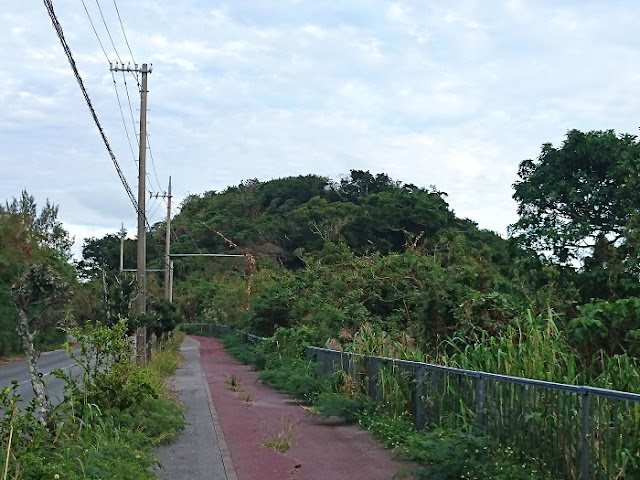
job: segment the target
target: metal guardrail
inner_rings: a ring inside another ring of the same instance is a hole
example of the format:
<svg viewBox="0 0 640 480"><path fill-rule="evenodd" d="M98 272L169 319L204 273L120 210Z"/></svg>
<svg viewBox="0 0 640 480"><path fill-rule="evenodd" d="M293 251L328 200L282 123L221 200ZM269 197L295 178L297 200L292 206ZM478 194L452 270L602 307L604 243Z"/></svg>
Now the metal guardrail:
<svg viewBox="0 0 640 480"><path fill-rule="evenodd" d="M265 338L252 334L237 331L226 325L210 323L184 323L179 325L180 330L188 334L196 335L199 334L219 336L222 336L234 333L238 333L244 335L246 343L256 344L266 340Z"/></svg>
<svg viewBox="0 0 640 480"><path fill-rule="evenodd" d="M315 347L307 347L307 359L316 361L318 374L327 374L342 371L363 381L369 397L375 401L382 402L391 395L406 399L406 407L412 411L416 428L421 429L427 426L473 427L478 434L493 438L526 458L536 459L541 470L574 480L611 480L619 478L633 478L624 474L625 469L640 462L640 395L585 386L576 386L453 368L424 363L361 355Z"/></svg>
<svg viewBox="0 0 640 480"><path fill-rule="evenodd" d="M207 335L222 336L228 334L232 332L231 328L225 325L221 325L210 323L200 323L196 324L188 323L184 323L177 326L182 331L188 334L195 335L199 334L203 335Z"/></svg>

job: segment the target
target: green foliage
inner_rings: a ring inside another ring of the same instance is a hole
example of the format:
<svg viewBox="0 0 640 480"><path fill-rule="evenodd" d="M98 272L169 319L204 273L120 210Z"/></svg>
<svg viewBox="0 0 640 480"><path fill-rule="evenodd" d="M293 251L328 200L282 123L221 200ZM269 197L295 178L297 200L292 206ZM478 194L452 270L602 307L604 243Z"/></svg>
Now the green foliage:
<svg viewBox="0 0 640 480"><path fill-rule="evenodd" d="M19 406L20 396L17 391L19 385L14 379L11 385L0 390L0 437L0 464L3 470L5 465L9 465L9 473L19 472L20 468L21 458L33 449L39 449L49 435L44 426L35 416L37 404L34 398L22 412Z"/></svg>
<svg viewBox="0 0 640 480"><path fill-rule="evenodd" d="M348 422L352 423L357 421L360 415L368 406L367 402L361 398L355 397L347 397L337 393L329 392L319 394L314 400L313 407L314 414L323 417L327 417L336 416L342 418Z"/></svg>
<svg viewBox="0 0 640 480"><path fill-rule="evenodd" d="M616 354L627 353L634 357L640 357L640 297L631 297L614 301L596 300L578 307L580 315L570 321L568 333L580 350L588 357L593 355L599 350L603 350L610 356Z"/></svg>
<svg viewBox="0 0 640 480"><path fill-rule="evenodd" d="M627 354L608 356L601 352L593 358L591 369L591 379L590 384L596 387L635 393L640 394L640 360L636 357L631 357Z"/></svg>
<svg viewBox="0 0 640 480"><path fill-rule="evenodd" d="M317 377L313 365L298 359L298 351L289 344L297 337L291 332L281 333L281 338L286 338L281 347L273 338L257 345L247 345L239 335L231 335L225 338L226 347L241 359L251 360L254 351L259 350L266 356L265 367L260 376L265 383L313 405L313 413L323 417L338 416L350 422L357 421L360 425L373 431L387 447L393 448L404 457L420 463L421 467L412 473L418 478L452 480L489 478L503 480L545 480L549 478L539 472L535 461L527 459L485 437L479 437L461 430L436 430L429 432L416 432L411 419L401 410L407 408L407 397L403 392L407 391L409 386L402 383L410 380L401 376L395 370L382 370L382 402L377 405L368 402L362 394L362 388L350 385L351 377L344 375L336 375L322 379ZM305 336L303 332L298 339L304 341ZM403 407L394 410L394 405ZM238 387L230 380L232 387Z"/></svg>
<svg viewBox="0 0 640 480"><path fill-rule="evenodd" d="M167 334L175 329L178 324L182 323L184 319L174 304L165 299L153 299L149 306L149 322L147 326L151 332L159 339L165 338Z"/></svg>
<svg viewBox="0 0 640 480"><path fill-rule="evenodd" d="M560 148L555 148L550 144L544 144L538 160L525 160L520 165L518 174L521 180L514 184L515 192L514 197L519 204L518 211L520 219L511 229L523 244L531 246L538 251L550 251L557 261L566 262L582 255L581 250L592 251L595 246L592 240L611 243L624 237L626 226L640 204L640 194L634 179L637 175L637 160L640 150L636 136L630 135L616 135L613 130L583 133L577 130L570 130Z"/></svg>
<svg viewBox="0 0 640 480"><path fill-rule="evenodd" d="M127 335L126 320L122 320L113 327L97 326L86 331L75 331L74 335L80 343L80 353L71 355L83 370L82 383L75 380L71 374L57 369L54 374L65 381L65 403L72 409L79 402L95 405L102 410L111 408L126 409L141 403L146 397L157 398L159 393L152 383L148 371L130 362L131 350Z"/></svg>
<svg viewBox="0 0 640 480"><path fill-rule="evenodd" d="M151 449L174 438L185 425L181 408L175 401L164 397L156 389L163 385L162 376L171 372L178 363L179 337L165 344L167 350L152 356L148 370L122 367L129 359L127 342L123 337L126 327L122 321L111 330L104 325L91 332L77 332L81 353L77 359L85 374L79 379L57 372L67 383L65 391L66 399L55 411L47 427L34 418L35 402L22 411L17 408L17 384L0 391L0 409L4 414L0 419L0 463L4 466L9 451L9 478L37 479L46 478L84 479L89 478L150 479L155 478L151 470L154 460Z"/></svg>
<svg viewBox="0 0 640 480"><path fill-rule="evenodd" d="M492 335L483 329L477 328L463 334L457 334L443 344L441 352L433 359L437 363L459 368L562 383L576 384L584 382L585 378L580 375L576 356L563 333L558 327L552 312L548 311L546 315L535 317L528 311L498 334Z"/></svg>
<svg viewBox="0 0 640 480"><path fill-rule="evenodd" d="M407 458L423 465L414 472L420 479L437 480L487 479L502 480L542 480L547 478L536 467L535 461L524 460L508 447L504 447L485 437L479 437L463 431L441 429L423 432L417 432L410 421L403 419L395 419L380 413L364 410L359 416L359 424L375 433L385 446L393 448Z"/></svg>
<svg viewBox="0 0 640 480"><path fill-rule="evenodd" d="M268 352L273 351L273 346L270 341L264 342L257 345L249 346L246 344L246 340L243 334L234 333L223 338L223 343L229 352L236 357L239 361L252 366L257 370L263 370L266 366Z"/></svg>
<svg viewBox="0 0 640 480"><path fill-rule="evenodd" d="M11 288L21 278L26 281L28 274L34 280L33 269L38 265L47 270L49 278L53 275L60 280L56 285L72 284L76 281L73 268L67 263L71 241L68 234L57 219L58 208L47 200L44 207L39 210L34 197L23 191L20 197L6 202L4 206L0 205L0 355L12 355L24 352L18 334L18 314L11 295ZM40 285L26 294L35 294L41 286L47 290L52 284ZM44 315L42 319L44 331L48 322L44 317L53 320L53 315ZM40 295L40 299L33 298L31 310L37 309L35 304L44 297ZM57 309L52 309L49 313L46 308L40 308L42 314L54 313ZM42 328L36 327L33 333ZM45 276L40 275L40 279L44 280Z"/></svg>
<svg viewBox="0 0 640 480"><path fill-rule="evenodd" d="M255 345L248 345L241 334L227 335L224 339L225 346L229 352L241 361L252 365L262 371L260 377L264 383L284 392L303 402L311 403L318 394L329 391L331 387L331 383L329 379L317 376L315 372L315 364L299 358L299 348L284 344L281 349L274 337Z"/></svg>
<svg viewBox="0 0 640 480"><path fill-rule="evenodd" d="M287 361L280 362L276 361L267 364L266 369L261 373L260 377L266 384L274 387L292 396L297 399L306 403L313 403L313 399L319 394L329 389L330 384L328 379L319 377L314 372L315 365L309 362L305 362L301 360L287 359Z"/></svg>
<svg viewBox="0 0 640 480"><path fill-rule="evenodd" d="M83 259L78 266L90 274L91 271L98 272L103 269L111 273L119 270L120 266L120 250L121 238L119 234L108 234L101 238L85 238L82 250ZM125 238L123 246L123 258L124 268L131 268L136 264L137 242L134 240Z"/></svg>
<svg viewBox="0 0 640 480"><path fill-rule="evenodd" d="M48 351L61 348L68 340L66 331L60 327L50 327L38 333L35 338L35 348L39 351Z"/></svg>

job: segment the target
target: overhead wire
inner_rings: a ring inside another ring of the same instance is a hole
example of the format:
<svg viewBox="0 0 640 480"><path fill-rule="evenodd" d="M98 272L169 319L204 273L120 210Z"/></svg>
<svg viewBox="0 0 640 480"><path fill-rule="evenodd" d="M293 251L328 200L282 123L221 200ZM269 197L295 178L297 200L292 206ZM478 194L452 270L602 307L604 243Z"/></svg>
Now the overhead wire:
<svg viewBox="0 0 640 480"><path fill-rule="evenodd" d="M149 212L155 205L155 208L151 214L149 214L149 218L152 219L155 215L162 204L162 203L156 200L154 200L154 201L150 207L148 209Z"/></svg>
<svg viewBox="0 0 640 480"><path fill-rule="evenodd" d="M194 246L198 253L202 253L201 249L198 246L195 240L188 229L184 229L186 234L194 245ZM179 239L176 234L174 230L171 230L170 234L171 234L174 239L174 240L178 241ZM174 202L172 200L171 203L172 207L174 206ZM166 199L165 198L165 203L167 203L168 204Z"/></svg>
<svg viewBox="0 0 640 480"><path fill-rule="evenodd" d="M102 50L108 62L110 62L111 61L105 49L98 33L96 29L90 14L84 0L81 0L83 6L95 35ZM45 4L47 3L45 0ZM53 9L53 5L51 8Z"/></svg>
<svg viewBox="0 0 640 480"><path fill-rule="evenodd" d="M129 133L129 129L127 127L118 90L113 70L111 73L115 92L117 99L123 125L132 156L134 164L137 166L137 162L135 154Z"/></svg>
<svg viewBox="0 0 640 480"><path fill-rule="evenodd" d="M105 18L102 9L98 0L94 0L98 8L101 17L108 36L111 42L111 44L118 59L121 63L123 63L121 58L116 47L109 29Z"/></svg>
<svg viewBox="0 0 640 480"><path fill-rule="evenodd" d="M136 124L135 119L134 117L132 105L126 80L125 72L123 70L122 74L128 101L130 114L134 132L137 130L135 128ZM136 144L139 148L139 142L138 135L136 135Z"/></svg>
<svg viewBox="0 0 640 480"><path fill-rule="evenodd" d="M112 77L123 124L134 162L137 166L137 162L131 141L128 129L124 120L124 114L122 108L122 104L113 72L112 70ZM136 126L131 99L124 69L122 72L130 115L137 147L139 148L140 144L139 136L136 132ZM108 26L102 9L98 0L95 0L103 23L115 53L119 61L123 63ZM81 0L89 21L106 59L111 63L88 9L84 0ZM135 58L131 49L117 4L114 0L114 4L117 14L125 42L132 59L135 65ZM156 181L159 190L161 190L154 159L148 143L147 144ZM133 75L139 92L141 86L137 76ZM150 227L149 219L145 222ZM147 178L150 179L150 176L147 172ZM149 135L147 135L147 143L148 141Z"/></svg>
<svg viewBox="0 0 640 480"><path fill-rule="evenodd" d="M55 13L51 0L42 0L45 6L52 22L54 28L61 44L84 97L93 119L97 127L123 186L137 214L147 220L145 215L141 210L131 190L107 139L106 135L99 120L96 112L93 106L68 44L66 41L62 27Z"/></svg>
<svg viewBox="0 0 640 480"><path fill-rule="evenodd" d="M99 0L95 0L101 16L104 25L116 55L122 64L121 56L120 57L109 29L104 15L100 5ZM135 65L135 60L128 41L122 20L116 2L114 0L114 4L120 23L124 38ZM152 166L157 184L158 190L161 190L160 182L158 178L157 171L150 146L149 145L149 135L147 135L147 145L151 160ZM128 87L126 80L125 72L123 70L123 78L127 95L132 121L135 127L135 121L133 117L133 111L129 94ZM140 88L140 84L135 76L138 87ZM139 146L140 139L136 137L138 146ZM151 178L149 174L147 178Z"/></svg>
<svg viewBox="0 0 640 480"><path fill-rule="evenodd" d="M116 1L117 0L113 0L114 5L119 21L123 35L124 38L129 52L134 63L135 65L135 59L130 46L129 43L122 20Z"/></svg>
<svg viewBox="0 0 640 480"><path fill-rule="evenodd" d="M97 6L104 25L105 29L110 40L111 44L118 59L122 64L124 63L121 58L117 49L114 41L108 26L102 9L100 5L99 0L95 0ZM132 59L135 66L135 60L130 48L119 12L114 0L114 3L124 37ZM132 71L130 72L136 81L139 91L141 87L136 73ZM124 77L124 70L123 75Z"/></svg>
<svg viewBox="0 0 640 480"><path fill-rule="evenodd" d="M113 38L109 29L102 9L100 5L99 0L95 0L97 6L104 25L114 50L121 63L122 61L114 42ZM114 4L120 24L124 39L132 59L135 65L135 59L130 47L124 26L116 1L114 0ZM158 176L153 156L149 142L149 135L147 135L146 141L148 151L150 155L152 167L157 184L158 190L159 192L162 188ZM135 131L135 122L133 114L133 110L128 89L125 72L123 70L123 78L131 115L132 122L134 126L134 133ZM140 140L136 136L138 148L140 144ZM135 76L138 87L140 88L140 84ZM150 174L146 176L150 179Z"/></svg>
<svg viewBox="0 0 640 480"><path fill-rule="evenodd" d="M152 168L157 184L158 188L158 192L162 190L158 176L155 164L154 158L149 140L150 136L147 134L146 138L147 142L146 143L151 161Z"/></svg>

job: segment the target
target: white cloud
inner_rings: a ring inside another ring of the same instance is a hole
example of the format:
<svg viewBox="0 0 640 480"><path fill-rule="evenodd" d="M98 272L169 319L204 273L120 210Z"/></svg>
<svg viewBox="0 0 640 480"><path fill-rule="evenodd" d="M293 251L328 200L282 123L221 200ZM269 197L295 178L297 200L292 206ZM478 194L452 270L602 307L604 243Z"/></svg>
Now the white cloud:
<svg viewBox="0 0 640 480"><path fill-rule="evenodd" d="M453 6L450 2L277 1L224 3L199 0L143 0L118 5L136 61L155 64L149 79L149 133L157 171L151 174L150 189L162 189L171 174L176 198L209 190L219 190L250 177L268 178L314 173L336 177L354 168L387 173L394 178L427 187L432 184L449 193L448 201L459 215L478 221L480 226L503 232L516 215L510 192L520 160L537 157L542 142L560 143L568 128L607 129L636 133L640 103L640 52L636 32L640 13L632 2L564 2L540 1L470 2ZM0 181L0 191L11 197L25 187L42 202L46 196L61 207L61 216L79 232L113 232L136 218L90 116L43 6L26 14L17 2L8 2L0 16L0 54L2 58L0 104L3 113L0 123L0 161L7 166ZM58 0L55 8L103 126L130 184L135 192L136 169L124 131L107 63L82 7L70 0ZM102 5L116 45L125 62L130 58L113 8ZM100 22L96 23L109 58L116 56ZM120 76L116 76L128 125L130 116ZM139 115L135 88L130 88L133 115Z"/></svg>

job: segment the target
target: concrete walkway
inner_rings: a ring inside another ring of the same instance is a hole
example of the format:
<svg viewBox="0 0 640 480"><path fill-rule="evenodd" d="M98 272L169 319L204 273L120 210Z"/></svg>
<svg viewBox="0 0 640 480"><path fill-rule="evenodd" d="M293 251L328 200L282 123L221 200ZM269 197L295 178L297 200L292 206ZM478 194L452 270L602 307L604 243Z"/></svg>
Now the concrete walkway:
<svg viewBox="0 0 640 480"><path fill-rule="evenodd" d="M205 380L200 357L198 340L187 337L180 348L186 362L177 370L173 380L173 387L177 392L186 412L185 417L187 426L176 443L158 448L154 452L162 467L154 470L159 479L170 480L237 480L237 478L212 399L208 384Z"/></svg>

